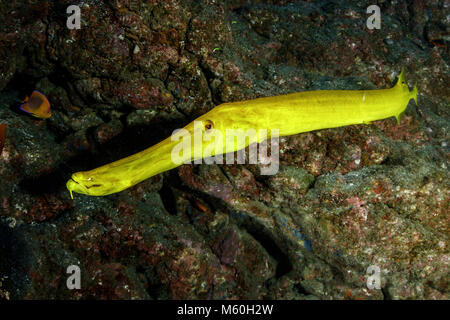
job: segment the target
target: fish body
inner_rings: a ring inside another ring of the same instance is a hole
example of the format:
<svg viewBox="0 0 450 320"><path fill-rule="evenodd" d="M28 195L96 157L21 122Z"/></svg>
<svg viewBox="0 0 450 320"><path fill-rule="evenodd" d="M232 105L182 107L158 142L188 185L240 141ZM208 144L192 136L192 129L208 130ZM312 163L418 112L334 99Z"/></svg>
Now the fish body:
<svg viewBox="0 0 450 320"><path fill-rule="evenodd" d="M184 161L190 161L204 157L203 153L207 148L215 150L210 155L222 154L240 150L254 142L260 142L266 139L271 135L260 135L258 130L264 130L278 129L278 136L286 136L316 130L365 123L394 116L399 121L410 100L414 99L417 104L417 87L410 91L404 77L403 69L396 85L389 89L367 90L324 90L295 93L244 101L221 104L184 127L184 130L193 136L196 124L201 123L203 127L203 134L207 135L211 127L223 133L223 141L209 140L200 142L201 153L195 152L195 148L188 154L184 155ZM119 192L155 175L179 166L181 163L174 163L171 156L172 151L179 142L173 141L170 137L155 145L138 153L92 170L74 173L67 183L67 187L72 197L73 192L96 196L101 196ZM225 132L229 129L256 130L256 136L229 144L225 142L226 136ZM220 142L220 147L215 149L216 144Z"/></svg>
<svg viewBox="0 0 450 320"><path fill-rule="evenodd" d="M21 110L35 117L43 119L50 118L52 114L51 113L50 104L47 98L41 92L34 90L30 97L26 97L23 102L25 102L20 106Z"/></svg>

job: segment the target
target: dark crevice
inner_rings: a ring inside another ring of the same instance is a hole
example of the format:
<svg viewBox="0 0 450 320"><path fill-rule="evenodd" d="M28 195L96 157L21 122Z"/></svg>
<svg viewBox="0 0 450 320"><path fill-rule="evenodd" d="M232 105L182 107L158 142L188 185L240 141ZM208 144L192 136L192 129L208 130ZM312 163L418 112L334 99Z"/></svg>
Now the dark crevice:
<svg viewBox="0 0 450 320"><path fill-rule="evenodd" d="M275 274L275 278L279 278L288 273L292 270L292 265L287 256L277 245L274 240L260 229L257 229L247 225L245 228L248 233L257 241L261 244L261 245L267 252L271 256L277 261L277 265Z"/></svg>
<svg viewBox="0 0 450 320"><path fill-rule="evenodd" d="M29 285L29 280L27 275L32 261L32 256L27 246L27 242L29 239L26 240L23 235L23 231L18 228L11 228L7 225L3 223L3 219L0 219L0 276L3 278L1 282L2 288L11 293L11 299L20 299L24 297L17 296L22 292L24 292Z"/></svg>
<svg viewBox="0 0 450 320"><path fill-rule="evenodd" d="M277 263L276 271L274 278L277 279L288 273L292 270L292 265L288 257L279 247L276 243L274 239L272 239L268 233L264 231L264 227L260 223L250 216L243 213L242 214L246 219L238 219L238 224L250 234L267 252Z"/></svg>
<svg viewBox="0 0 450 320"><path fill-rule="evenodd" d="M192 189L185 185L177 174L172 174L169 181L166 180L165 183L175 186L179 191L190 193L193 197L197 197L203 200L213 211L230 212L235 212L240 218L235 220L235 223L249 233L267 252L277 263L275 278L277 279L288 273L292 270L292 265L287 255L283 252L272 238L264 231L264 227L256 220L244 213L236 212L232 209L222 200L200 191Z"/></svg>
<svg viewBox="0 0 450 320"><path fill-rule="evenodd" d="M213 73L205 66L203 62L199 61L198 65L206 80L211 99L214 105L218 105L222 103L224 101L219 100L216 96L215 98L213 87L212 89L211 84L212 81L215 77Z"/></svg>
<svg viewBox="0 0 450 320"><path fill-rule="evenodd" d="M299 294L303 295L307 295L309 294L305 289L300 283L295 283L293 287L294 287L294 288Z"/></svg>
<svg viewBox="0 0 450 320"><path fill-rule="evenodd" d="M176 201L174 193L171 187L165 182L164 182L162 187L159 192L162 202L165 208L169 214L173 215L177 215L177 212Z"/></svg>
<svg viewBox="0 0 450 320"><path fill-rule="evenodd" d="M147 267L138 265L136 268L136 273L140 276L146 279L145 288L147 293L151 298L156 300L165 299L169 299L170 297L169 293L166 287L162 283L156 271L153 267Z"/></svg>
<svg viewBox="0 0 450 320"><path fill-rule="evenodd" d="M224 176L230 184L230 185L234 187L234 183L233 182L230 178L227 172L224 168L223 165L218 165L219 170L221 171Z"/></svg>
<svg viewBox="0 0 450 320"><path fill-rule="evenodd" d="M381 291L383 295L383 299L386 300L392 300L392 296L390 294L388 290L388 287L384 287L380 289L382 290Z"/></svg>
<svg viewBox="0 0 450 320"><path fill-rule="evenodd" d="M70 176L66 168L59 166L51 172L42 176L27 178L21 181L19 185L22 190L28 194L35 196L49 193L54 194L58 193L62 186L66 183Z"/></svg>
<svg viewBox="0 0 450 320"><path fill-rule="evenodd" d="M5 94L11 96L11 101L8 101L10 110L17 114L23 115L25 113L18 108L21 104L23 99L27 96L30 96L31 92L35 89L35 85L41 78L35 78L27 74L23 73L16 73L6 86L2 91L2 94Z"/></svg>

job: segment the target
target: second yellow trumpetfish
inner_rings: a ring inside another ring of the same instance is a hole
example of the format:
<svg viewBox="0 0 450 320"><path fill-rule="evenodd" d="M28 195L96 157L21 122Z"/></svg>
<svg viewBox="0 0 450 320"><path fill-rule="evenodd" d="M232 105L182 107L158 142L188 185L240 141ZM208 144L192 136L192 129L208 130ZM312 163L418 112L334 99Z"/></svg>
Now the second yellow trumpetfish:
<svg viewBox="0 0 450 320"><path fill-rule="evenodd" d="M248 139L243 143L225 144L226 129L259 130L279 129L278 136L286 136L314 130L366 123L395 116L399 122L400 116L406 108L410 100L414 99L417 105L417 85L410 91L407 85L403 69L396 85L390 89L368 90L324 90L303 92L230 103L221 104L189 124L184 128L192 137L197 129L195 124L201 122L203 127L201 129L206 136L213 129L221 132L224 140L214 139L200 141L200 149L190 148L191 152L183 154L183 162L203 158L205 149L214 150L208 155L214 155L241 150L251 143L264 141L268 136L257 135L254 139ZM92 170L74 173L67 183L67 187L72 197L72 192L95 196L103 196L119 192L155 175L177 167L182 163L172 161L173 149L180 144L169 137L155 145L138 153Z"/></svg>

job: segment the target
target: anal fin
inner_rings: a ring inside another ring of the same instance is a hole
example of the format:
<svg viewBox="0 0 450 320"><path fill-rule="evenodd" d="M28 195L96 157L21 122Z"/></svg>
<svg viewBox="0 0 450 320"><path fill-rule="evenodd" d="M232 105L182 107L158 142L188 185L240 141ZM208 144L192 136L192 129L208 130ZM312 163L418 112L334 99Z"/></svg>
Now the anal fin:
<svg viewBox="0 0 450 320"><path fill-rule="evenodd" d="M404 111L395 116L397 121L397 124L400 125L402 118L403 120L404 115Z"/></svg>

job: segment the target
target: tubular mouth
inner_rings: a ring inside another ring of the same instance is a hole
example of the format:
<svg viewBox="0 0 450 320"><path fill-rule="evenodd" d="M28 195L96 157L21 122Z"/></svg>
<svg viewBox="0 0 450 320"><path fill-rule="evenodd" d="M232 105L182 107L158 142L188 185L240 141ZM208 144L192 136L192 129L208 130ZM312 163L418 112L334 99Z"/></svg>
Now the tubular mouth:
<svg viewBox="0 0 450 320"><path fill-rule="evenodd" d="M104 186L101 184L92 184L90 185L85 183L81 183L74 179L73 175L68 181L67 180L66 186L70 193L71 199L73 199L73 192L75 192L88 195L95 195L96 193L96 188Z"/></svg>

